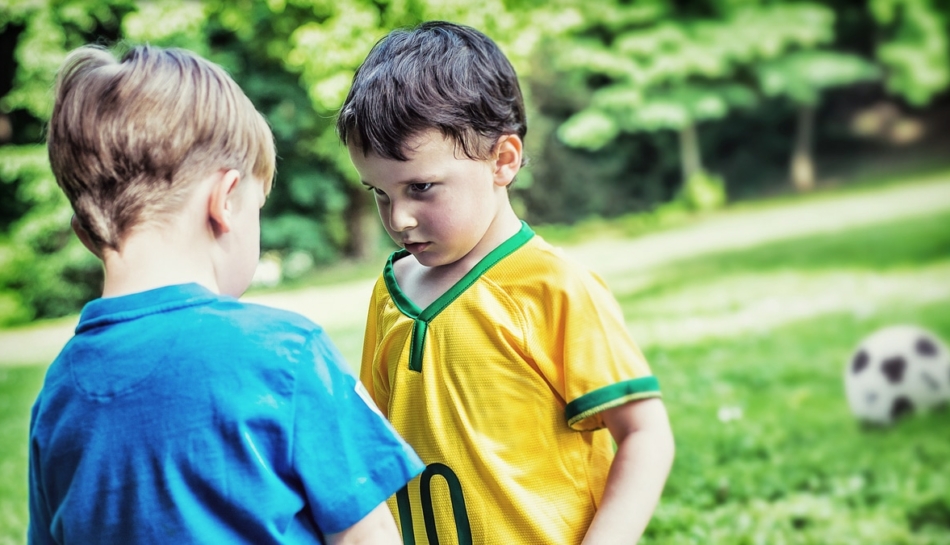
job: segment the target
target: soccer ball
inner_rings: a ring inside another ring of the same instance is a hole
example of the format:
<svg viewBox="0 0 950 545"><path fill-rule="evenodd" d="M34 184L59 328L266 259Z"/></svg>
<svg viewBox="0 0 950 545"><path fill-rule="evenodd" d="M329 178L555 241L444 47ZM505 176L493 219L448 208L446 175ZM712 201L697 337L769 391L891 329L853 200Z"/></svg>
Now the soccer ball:
<svg viewBox="0 0 950 545"><path fill-rule="evenodd" d="M907 325L899 325L881 329L862 340L847 363L845 369L845 391L850 408L858 419L875 424L889 424L901 416L917 410L928 409L947 403L950 399L950 352L935 334L918 327Z"/></svg>

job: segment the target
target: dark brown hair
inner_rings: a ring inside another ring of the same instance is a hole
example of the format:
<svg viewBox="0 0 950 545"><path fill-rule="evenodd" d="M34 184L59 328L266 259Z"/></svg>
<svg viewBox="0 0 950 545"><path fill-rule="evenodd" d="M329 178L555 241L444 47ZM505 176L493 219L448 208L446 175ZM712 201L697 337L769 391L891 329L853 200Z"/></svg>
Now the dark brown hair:
<svg viewBox="0 0 950 545"><path fill-rule="evenodd" d="M407 160L405 145L409 139L429 129L438 129L444 136L454 139L461 151L470 159L487 159L501 135L515 134L523 139L527 129L523 99L516 73L507 58L490 38L473 28L441 21L430 21L408 30L395 30L379 41L356 72L352 87L341 109L337 122L337 131L344 143L359 146L365 155L371 151L387 159Z"/></svg>
<svg viewBox="0 0 950 545"><path fill-rule="evenodd" d="M71 203L77 219L97 247L118 250L125 235L134 227L180 210L195 182L220 169L237 169L246 180L250 175L264 182L268 192L274 174L275 162L274 140L268 125L236 83L219 67L188 51L142 46L133 48L118 62L111 52L96 46L83 46L68 55L57 76L53 111L48 128L48 149L53 173Z"/></svg>

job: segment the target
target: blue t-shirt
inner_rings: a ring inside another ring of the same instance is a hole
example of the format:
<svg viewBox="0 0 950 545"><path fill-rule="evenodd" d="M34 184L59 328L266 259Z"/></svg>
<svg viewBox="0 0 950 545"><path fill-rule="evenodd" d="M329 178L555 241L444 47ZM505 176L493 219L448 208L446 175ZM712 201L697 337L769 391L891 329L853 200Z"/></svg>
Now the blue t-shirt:
<svg viewBox="0 0 950 545"><path fill-rule="evenodd" d="M193 283L89 302L83 310L75 335L48 370L46 381L33 408L30 431L30 542L36 545L50 543L206 543L210 544L323 543L323 535L348 529L425 468L415 454L365 400L359 385L322 329L299 315L219 296Z"/></svg>

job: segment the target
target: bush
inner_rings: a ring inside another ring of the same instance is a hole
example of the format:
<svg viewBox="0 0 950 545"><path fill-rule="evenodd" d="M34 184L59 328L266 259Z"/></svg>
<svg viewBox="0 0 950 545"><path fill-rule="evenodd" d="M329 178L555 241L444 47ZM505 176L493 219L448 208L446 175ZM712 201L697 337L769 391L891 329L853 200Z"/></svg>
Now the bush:
<svg viewBox="0 0 950 545"><path fill-rule="evenodd" d="M703 171L698 171L691 175L675 199L681 202L687 209L695 211L707 211L720 208L726 204L725 184L722 178Z"/></svg>

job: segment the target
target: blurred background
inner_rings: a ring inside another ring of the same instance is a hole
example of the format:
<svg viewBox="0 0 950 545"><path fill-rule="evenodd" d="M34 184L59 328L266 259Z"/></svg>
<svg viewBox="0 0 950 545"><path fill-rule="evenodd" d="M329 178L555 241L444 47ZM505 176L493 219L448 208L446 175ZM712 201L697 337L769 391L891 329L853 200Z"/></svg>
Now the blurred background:
<svg viewBox="0 0 950 545"><path fill-rule="evenodd" d="M663 502L644 543L950 543L950 422L945 411L918 415L888 429L857 425L843 400L842 371L858 341L878 327L911 322L950 337L950 0L622 0L529 2L520 0L29 1L7 0L0 5L0 543L22 543L25 526L26 431L30 407L49 363L71 332L77 311L101 289L101 267L69 231L70 208L50 172L43 138L55 72L69 50L91 42L123 51L139 43L188 48L224 66L266 116L277 138L279 174L262 219L262 261L250 299L297 310L326 325L353 366L358 366L365 301L390 245L333 129L337 109L362 58L387 31L433 18L474 25L497 41L519 73L529 112L528 163L511 191L517 210L536 230L603 275L618 296L634 337L642 344L664 389L677 436L678 458Z"/></svg>

